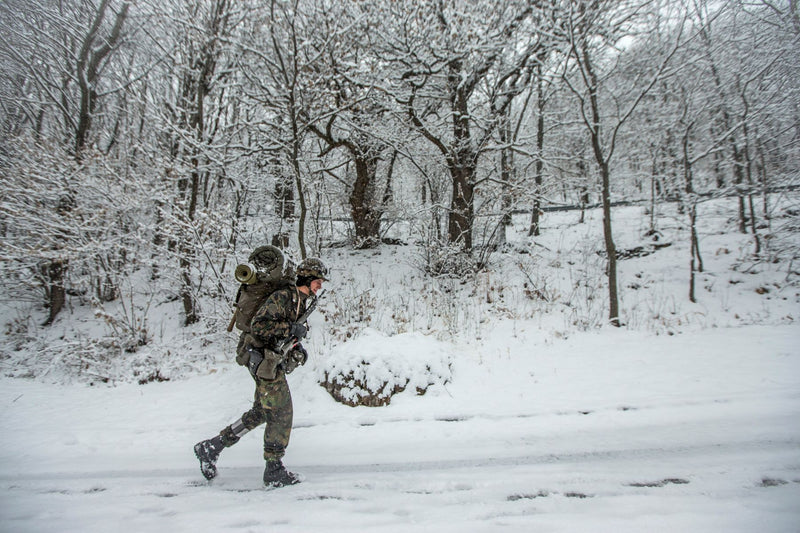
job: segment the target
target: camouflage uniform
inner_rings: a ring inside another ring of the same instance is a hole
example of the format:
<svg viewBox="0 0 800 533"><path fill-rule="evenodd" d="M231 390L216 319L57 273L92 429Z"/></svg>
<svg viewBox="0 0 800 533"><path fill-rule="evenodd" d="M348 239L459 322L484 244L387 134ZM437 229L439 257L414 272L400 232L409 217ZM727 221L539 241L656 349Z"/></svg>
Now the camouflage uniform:
<svg viewBox="0 0 800 533"><path fill-rule="evenodd" d="M279 364L275 371L275 379L266 379L255 375L256 387L254 402L252 408L243 414L241 418L221 431L220 436L225 447L232 446L247 432L266 422L264 441L264 458L269 461L282 459L288 444L292 427L293 409L291 396L284 370ZM265 360L263 364L278 364L276 350L280 341L288 337L290 324L305 312L307 296L294 287L277 291L270 295L253 318L251 325L251 333L257 346L265 351Z"/></svg>
<svg viewBox="0 0 800 533"><path fill-rule="evenodd" d="M249 331L240 338L237 361L248 366L256 383L256 388L253 406L232 424L226 427L216 436L198 443L194 447L194 452L200 463L201 472L205 478L211 480L217 475L216 462L222 450L235 444L246 433L262 424L266 423L264 435L264 456L266 463L263 479L266 487L277 487L289 485L299 482L299 477L286 470L281 461L288 444L292 427L293 413L292 401L286 377L297 365L305 363L307 354L299 343L288 353L285 361L280 359L279 344L290 336L301 340L306 334L306 326L296 323L305 312L308 296L297 287L306 287L312 291L318 290L320 286L314 283L327 280L327 269L319 259L311 258L303 261L297 268L297 286L277 290L268 296L251 320Z"/></svg>

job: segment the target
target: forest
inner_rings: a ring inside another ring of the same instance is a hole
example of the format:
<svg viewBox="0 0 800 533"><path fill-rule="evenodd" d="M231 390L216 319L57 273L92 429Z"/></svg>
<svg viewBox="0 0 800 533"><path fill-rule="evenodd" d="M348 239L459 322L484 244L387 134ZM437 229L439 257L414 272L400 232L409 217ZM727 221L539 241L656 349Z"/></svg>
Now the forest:
<svg viewBox="0 0 800 533"><path fill-rule="evenodd" d="M679 220L687 242L685 300L695 302L706 255L701 236L706 222L698 206L723 198L736 207L726 230L747 237L747 264L778 265L790 287L798 283L800 208L796 201L800 141L800 9L797 0L159 0L4 0L0 5L0 284L7 352L34 344L40 332L70 319L70 309L85 306L104 331L97 339L78 338L78 359L134 352L157 336L152 312L161 301L173 302L180 328L222 329L230 316L232 273L256 245L272 243L295 261L340 250L360 252L405 245L417 246L416 272L428 282L471 279L498 266L498 254L513 248L506 231L514 223L533 241L552 229L542 224L554 212L601 213L602 302L582 324L624 326L633 322L621 301L618 262L638 250L619 245L615 215L622 206L639 206L649 219L643 238L657 248L664 220ZM365 296L339 302L339 320L352 322ZM532 271L525 271L526 290L547 301L547 292Z"/></svg>

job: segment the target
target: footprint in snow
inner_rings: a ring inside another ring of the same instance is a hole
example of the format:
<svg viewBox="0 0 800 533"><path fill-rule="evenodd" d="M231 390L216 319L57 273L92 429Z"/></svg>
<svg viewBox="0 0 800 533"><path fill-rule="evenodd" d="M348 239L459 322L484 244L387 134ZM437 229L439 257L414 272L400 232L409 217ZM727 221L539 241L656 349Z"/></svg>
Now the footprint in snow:
<svg viewBox="0 0 800 533"><path fill-rule="evenodd" d="M690 481L680 478L667 478L662 480L650 482L639 482L629 483L628 486L635 487L645 487L649 488L658 487L663 487L669 484L688 484Z"/></svg>

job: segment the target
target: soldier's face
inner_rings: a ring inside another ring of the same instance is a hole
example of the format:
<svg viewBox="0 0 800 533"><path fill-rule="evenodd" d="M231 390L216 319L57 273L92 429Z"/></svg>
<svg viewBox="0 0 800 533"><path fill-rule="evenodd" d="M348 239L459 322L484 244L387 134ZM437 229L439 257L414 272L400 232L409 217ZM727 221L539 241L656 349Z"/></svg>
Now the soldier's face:
<svg viewBox="0 0 800 533"><path fill-rule="evenodd" d="M312 281L311 282L309 288L314 295L316 295L319 290L321 289L323 282L324 281L320 279L316 279Z"/></svg>

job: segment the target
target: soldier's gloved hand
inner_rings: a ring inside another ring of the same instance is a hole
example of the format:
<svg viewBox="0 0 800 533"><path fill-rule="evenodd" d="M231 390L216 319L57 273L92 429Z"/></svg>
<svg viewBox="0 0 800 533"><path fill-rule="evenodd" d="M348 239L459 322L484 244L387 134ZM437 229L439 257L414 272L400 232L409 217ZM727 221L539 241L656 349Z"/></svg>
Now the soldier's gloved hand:
<svg viewBox="0 0 800 533"><path fill-rule="evenodd" d="M307 361L308 355L306 351L302 346L298 344L288 354L282 366L285 374L289 374L298 366L303 365Z"/></svg>
<svg viewBox="0 0 800 533"><path fill-rule="evenodd" d="M299 365L303 365L307 362L308 358L308 353L304 347L300 344L297 344L293 349L290 356L296 359Z"/></svg>
<svg viewBox="0 0 800 533"><path fill-rule="evenodd" d="M297 322L290 323L289 336L294 337L298 339L303 339L307 334L308 329L302 324Z"/></svg>

